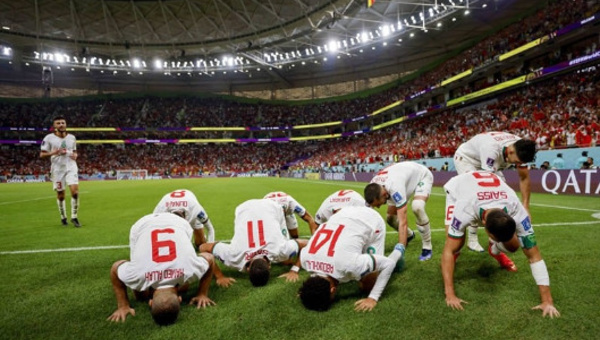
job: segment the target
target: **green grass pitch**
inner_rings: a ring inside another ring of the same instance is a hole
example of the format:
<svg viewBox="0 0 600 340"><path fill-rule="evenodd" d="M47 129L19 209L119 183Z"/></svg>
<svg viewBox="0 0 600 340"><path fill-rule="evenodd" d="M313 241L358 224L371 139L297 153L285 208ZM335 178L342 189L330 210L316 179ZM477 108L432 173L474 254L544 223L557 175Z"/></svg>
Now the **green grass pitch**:
<svg viewBox="0 0 600 340"><path fill-rule="evenodd" d="M542 318L541 312L531 310L539 301L539 295L524 254L520 251L511 256L519 268L517 273L502 271L490 256L464 250L457 263L455 282L458 296L469 302L463 311L453 311L445 305L440 267L440 252L444 243L443 221L444 197L441 188L435 188L427 206L433 230L434 257L430 262L418 262L420 238L412 242L407 249L406 269L402 273L393 275L375 310L369 313L358 313L353 310L353 303L362 297L354 283L342 285L331 311L320 313L305 310L295 295L301 283L289 284L276 277L287 269L274 265L271 280L266 287L253 288L243 274L222 267L225 273L239 280L227 290L212 284L209 295L218 306L198 310L185 304L176 325L160 328L153 323L147 305L137 302L129 295L137 315L120 324L104 321L117 308L109 280L110 265L116 260L128 258L128 235L131 225L140 217L151 212L162 195L174 189L186 188L194 191L215 225L217 240L228 240L232 237L235 206L248 199L259 198L271 191L284 191L292 195L314 215L322 200L337 189L353 189L361 193L365 183L348 183L276 178L220 178L177 180L85 182L80 183L81 206L79 218L83 225L80 229L60 225L54 194L49 183L0 184L0 339L341 339L596 339L600 331L600 274L600 219L591 216L600 211L600 198L533 194L531 211L538 244L549 269L553 299L562 316L557 319ZM390 229L386 241L386 254L390 253L398 235ZM307 225L300 220L300 235L309 235ZM195 285L183 299L186 303L195 291ZM414 217L409 215L410 226L414 229ZM484 232L480 229L480 240L485 244ZM302 270L301 280L309 276Z"/></svg>

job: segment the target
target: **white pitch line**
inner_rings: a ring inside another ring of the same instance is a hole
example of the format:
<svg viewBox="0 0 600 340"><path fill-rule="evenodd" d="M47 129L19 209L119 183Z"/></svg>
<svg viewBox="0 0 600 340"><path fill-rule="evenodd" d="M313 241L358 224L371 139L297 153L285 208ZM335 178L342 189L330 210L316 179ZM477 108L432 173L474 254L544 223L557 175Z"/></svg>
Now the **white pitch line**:
<svg viewBox="0 0 600 340"><path fill-rule="evenodd" d="M0 202L0 205L4 205L20 203L36 201L49 199L56 198L56 196L46 196L44 197L34 198L25 200L13 201L4 202ZM90 192L88 191L81 191L78 193L82 194L86 194Z"/></svg>
<svg viewBox="0 0 600 340"><path fill-rule="evenodd" d="M0 255L31 254L41 253L60 252L70 252L90 250L95 250L118 249L129 248L129 245L117 245L115 246L108 246L86 247L69 248L49 249L30 250L14 251L6 251L0 252ZM600 220L595 221L573 222L563 222L551 223L535 224L532 226L537 227L562 226L589 225L596 224L600 224ZM445 229L441 229L431 229L432 232L445 232ZM385 234L397 234L397 231L389 231ZM228 242L231 240L221 240L217 242ZM301 236L301 238L309 238L306 236Z"/></svg>

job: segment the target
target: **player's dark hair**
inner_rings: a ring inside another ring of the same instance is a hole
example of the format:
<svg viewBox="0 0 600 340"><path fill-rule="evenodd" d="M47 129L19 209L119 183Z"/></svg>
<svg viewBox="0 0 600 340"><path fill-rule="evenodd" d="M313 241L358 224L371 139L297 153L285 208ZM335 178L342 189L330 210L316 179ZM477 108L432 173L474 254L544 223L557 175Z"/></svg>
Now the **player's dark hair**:
<svg viewBox="0 0 600 340"><path fill-rule="evenodd" d="M269 262L264 258L254 258L250 263L248 270L250 280L253 286L258 287L264 286L268 283L270 276L270 269Z"/></svg>
<svg viewBox="0 0 600 340"><path fill-rule="evenodd" d="M502 209L492 209L487 212L486 216L486 220L485 227L489 233L493 235L498 242L504 242L508 241L512 238L515 233L516 229L516 223L512 217Z"/></svg>
<svg viewBox="0 0 600 340"><path fill-rule="evenodd" d="M382 186L376 183L370 183L365 187L364 192L365 201L369 204L371 204L377 199L380 197L382 190Z"/></svg>
<svg viewBox="0 0 600 340"><path fill-rule="evenodd" d="M154 297L152 301L151 312L152 317L157 324L161 326L166 326L172 324L177 320L180 309L180 302L177 294L162 294L162 295Z"/></svg>
<svg viewBox="0 0 600 340"><path fill-rule="evenodd" d="M298 293L304 307L310 310L321 311L325 311L329 309L332 303L330 292L331 290L330 282L325 278L318 276L313 276L305 280Z"/></svg>
<svg viewBox="0 0 600 340"><path fill-rule="evenodd" d="M514 145L516 153L520 161L524 163L529 163L534 161L537 150L536 149L536 145L534 141L526 139L519 139Z"/></svg>
<svg viewBox="0 0 600 340"><path fill-rule="evenodd" d="M66 118L65 117L61 115L56 115L58 116L54 116L52 122L54 122L58 120L65 120L66 122Z"/></svg>

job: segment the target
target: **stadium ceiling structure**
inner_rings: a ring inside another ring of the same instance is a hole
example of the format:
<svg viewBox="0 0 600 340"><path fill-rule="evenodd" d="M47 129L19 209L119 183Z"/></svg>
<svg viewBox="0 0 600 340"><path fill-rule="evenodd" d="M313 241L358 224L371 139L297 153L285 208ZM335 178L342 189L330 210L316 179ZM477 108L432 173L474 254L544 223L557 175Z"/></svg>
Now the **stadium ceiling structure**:
<svg viewBox="0 0 600 340"><path fill-rule="evenodd" d="M113 82L117 79L127 82L161 82L183 75L187 82L230 84L234 82L256 83L265 88L299 86L306 84L337 82L396 73L407 73L443 57L459 46L490 32L493 28L542 6L547 1L490 0L422 0L418 1L350 0L76 0L0 0L0 59L9 60L13 71L39 74L40 69L72 70L71 79L91 79L97 82Z"/></svg>

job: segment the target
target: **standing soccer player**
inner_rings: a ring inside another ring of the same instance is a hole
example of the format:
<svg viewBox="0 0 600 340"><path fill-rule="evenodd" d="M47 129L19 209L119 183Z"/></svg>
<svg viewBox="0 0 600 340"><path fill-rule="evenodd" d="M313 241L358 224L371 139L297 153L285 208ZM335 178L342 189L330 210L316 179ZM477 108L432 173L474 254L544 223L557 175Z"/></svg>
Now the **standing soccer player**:
<svg viewBox="0 0 600 340"><path fill-rule="evenodd" d="M41 146L40 158L51 157L51 179L53 183L53 188L57 193L57 202L62 225L68 225L66 213L65 192L65 187L68 186L71 193L71 222L76 227L81 227L78 217L79 199L78 194L79 190L78 181L78 167L76 161L78 156L76 146L76 140L75 136L67 132L67 124L64 116L58 116L53 119L53 124L54 132L45 136Z"/></svg>
<svg viewBox="0 0 600 340"><path fill-rule="evenodd" d="M475 171L459 175L453 178L443 186L446 193L446 223L447 235L444 249L442 255L441 266L447 305L453 309L462 310L464 301L456 296L453 279L456 258L465 242L465 232L467 227L473 225L483 225L489 236L490 241L488 251L506 271L517 271L516 265L504 254L508 252L514 252L520 247L528 259L533 277L538 286L541 299L541 304L532 308L542 311L543 315L552 317L561 315L554 306L550 290L550 283L548 271L537 245L534 232L528 212L521 203L513 190L494 173L485 171Z"/></svg>
<svg viewBox="0 0 600 340"><path fill-rule="evenodd" d="M523 139L515 135L504 132L485 132L477 135L459 146L454 155L454 162L456 170L459 175L470 171L483 170L492 172L499 176L504 182L505 178L500 171L513 165L516 166L519 176L519 185L522 198L522 202L526 210L529 211L530 191L530 186L529 170L526 164L535 160L536 146L534 141ZM468 230L467 242L468 248L474 251L480 252L484 251L483 247L479 244L477 236L477 227L469 225Z"/></svg>
<svg viewBox="0 0 600 340"><path fill-rule="evenodd" d="M426 261L432 258L431 229L429 219L425 209L433 183L433 174L426 166L412 162L401 162L389 166L382 170L372 179L370 184L365 187L364 194L366 202L372 207L378 208L387 202L387 224L398 231L399 237L398 242L406 246L408 241L414 238L414 232L408 227L407 212L408 199L413 196L411 208L416 218L416 224L422 239L422 250L419 260Z"/></svg>

